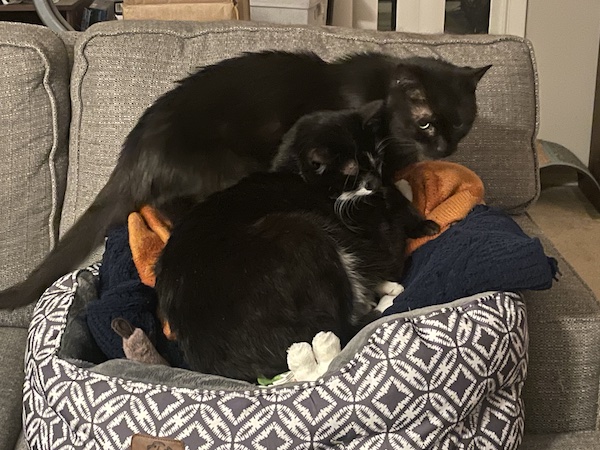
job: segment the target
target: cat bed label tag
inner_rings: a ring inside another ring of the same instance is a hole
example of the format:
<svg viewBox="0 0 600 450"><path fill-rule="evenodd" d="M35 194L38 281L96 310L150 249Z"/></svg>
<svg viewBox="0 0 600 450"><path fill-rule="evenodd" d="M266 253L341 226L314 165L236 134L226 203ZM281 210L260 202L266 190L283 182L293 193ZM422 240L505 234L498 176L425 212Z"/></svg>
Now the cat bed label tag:
<svg viewBox="0 0 600 450"><path fill-rule="evenodd" d="M182 441L139 434L132 435L132 437L130 450L185 450L185 443Z"/></svg>

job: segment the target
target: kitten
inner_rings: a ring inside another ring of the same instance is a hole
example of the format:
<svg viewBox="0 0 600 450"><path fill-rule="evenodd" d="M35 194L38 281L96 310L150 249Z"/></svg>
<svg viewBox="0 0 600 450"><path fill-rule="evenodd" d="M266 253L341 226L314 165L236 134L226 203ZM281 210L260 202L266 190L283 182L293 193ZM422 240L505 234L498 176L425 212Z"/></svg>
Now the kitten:
<svg viewBox="0 0 600 450"><path fill-rule="evenodd" d="M274 165L280 172L251 174L233 186L210 196L195 206L176 224L156 266L156 288L162 317L168 321L192 370L250 381L260 376L271 377L287 370L286 351L294 342L309 341L320 331L332 331L345 343L367 322L380 315L375 309L378 287L388 280L399 280L403 270L406 227L426 233L431 223L406 210L412 206L398 190L381 178L382 160L397 143L381 140L380 101L356 111L320 112L303 117L286 136ZM409 154L408 145L403 145L402 152Z"/></svg>
<svg viewBox="0 0 600 450"><path fill-rule="evenodd" d="M248 174L270 168L283 134L303 115L317 110L336 110L363 105L377 99L386 100L389 132L394 137L417 142L420 158L444 157L453 152L458 142L469 130L476 114L475 87L489 66L480 68L458 67L442 61L425 58L399 59L376 53L354 55L328 64L313 53L291 53L275 51L247 54L206 67L184 79L147 109L125 140L118 162L107 182L90 206L26 280L0 293L0 308L15 308L36 301L47 286L63 274L76 268L94 248L101 244L109 227L126 221L128 214L146 204L152 205L173 220L191 204L204 199L212 193L232 185ZM391 155L385 165L388 177L396 167L395 155ZM398 161L404 160L400 151Z"/></svg>

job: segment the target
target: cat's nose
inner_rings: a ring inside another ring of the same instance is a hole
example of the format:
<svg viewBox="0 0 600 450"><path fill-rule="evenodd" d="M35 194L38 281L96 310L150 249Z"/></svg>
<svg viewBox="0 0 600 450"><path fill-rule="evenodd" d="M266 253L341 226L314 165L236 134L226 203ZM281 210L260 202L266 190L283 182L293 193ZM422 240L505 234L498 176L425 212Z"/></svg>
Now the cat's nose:
<svg viewBox="0 0 600 450"><path fill-rule="evenodd" d="M374 177L369 177L365 179L364 185L363 187L368 190L373 191L377 190L380 186L381 188L381 183L379 179Z"/></svg>

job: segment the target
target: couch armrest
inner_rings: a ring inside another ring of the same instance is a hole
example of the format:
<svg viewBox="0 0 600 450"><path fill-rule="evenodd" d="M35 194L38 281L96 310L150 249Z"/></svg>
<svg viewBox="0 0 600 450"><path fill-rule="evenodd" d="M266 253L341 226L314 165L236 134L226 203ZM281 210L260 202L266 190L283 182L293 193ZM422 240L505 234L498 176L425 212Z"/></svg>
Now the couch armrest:
<svg viewBox="0 0 600 450"><path fill-rule="evenodd" d="M549 291L528 291L525 296L527 306L530 339L529 348L529 367L523 395L526 409L526 431L536 433L549 433L585 430L597 430L599 422L600 356L600 303L589 288L529 217L525 215L515 218L527 234L540 237L547 255L557 258L562 275Z"/></svg>

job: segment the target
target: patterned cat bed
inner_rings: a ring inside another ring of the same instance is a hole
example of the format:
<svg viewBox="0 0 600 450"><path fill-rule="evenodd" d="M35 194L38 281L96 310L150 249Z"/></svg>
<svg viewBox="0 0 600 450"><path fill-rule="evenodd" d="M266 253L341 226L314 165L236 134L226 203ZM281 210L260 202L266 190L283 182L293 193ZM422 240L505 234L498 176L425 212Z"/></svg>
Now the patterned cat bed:
<svg viewBox="0 0 600 450"><path fill-rule="evenodd" d="M260 388L247 383L168 367L143 365L123 360L111 360L95 365L59 356L70 309L83 274L97 276L97 266L86 271L69 274L50 287L38 302L29 331L24 392L25 436L30 448L128 449L135 433L182 441L187 449L263 449L354 448L442 449L459 448L516 449L522 439L524 420L521 392L526 374L528 341L525 306L519 294L500 292L485 293L443 305L385 317L363 329L334 361L326 375L315 382Z"/></svg>

